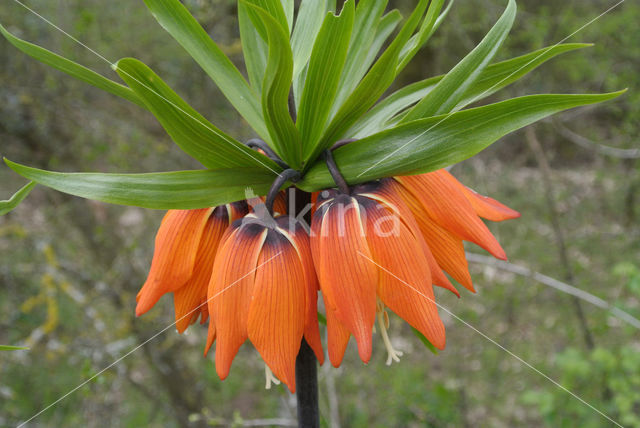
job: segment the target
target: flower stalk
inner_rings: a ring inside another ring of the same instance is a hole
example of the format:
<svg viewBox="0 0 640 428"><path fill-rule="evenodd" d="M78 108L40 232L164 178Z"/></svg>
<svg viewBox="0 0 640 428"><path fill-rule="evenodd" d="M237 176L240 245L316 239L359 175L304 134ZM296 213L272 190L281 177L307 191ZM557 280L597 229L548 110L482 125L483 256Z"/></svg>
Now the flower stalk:
<svg viewBox="0 0 640 428"><path fill-rule="evenodd" d="M295 369L296 384L297 386L296 393L298 424L299 427L309 427L314 428L319 427L319 411L318 390L317 367L317 360L313 351L304 338L303 338L299 352L296 360ZM294 193L295 197L295 213L294 217L303 212L311 201L311 194L296 188ZM311 224L311 216L308 212L304 218L307 224Z"/></svg>

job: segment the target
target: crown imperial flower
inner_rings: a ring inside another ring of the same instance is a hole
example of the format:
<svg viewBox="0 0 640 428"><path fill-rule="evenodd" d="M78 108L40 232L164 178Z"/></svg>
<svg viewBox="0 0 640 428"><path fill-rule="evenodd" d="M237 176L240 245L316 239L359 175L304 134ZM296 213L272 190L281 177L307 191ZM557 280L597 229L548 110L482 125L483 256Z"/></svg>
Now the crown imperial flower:
<svg viewBox="0 0 640 428"><path fill-rule="evenodd" d="M137 296L136 315L140 316L148 311L165 293L173 293L175 310L176 328L181 333L200 316L203 324L208 320L206 301L207 289L218 245L225 231L233 221L245 215L248 209L246 202L242 201L211 208L192 210L168 210L156 235L155 250L148 277Z"/></svg>
<svg viewBox="0 0 640 428"><path fill-rule="evenodd" d="M246 339L250 340L272 372L287 385L291 391L295 391L295 362L303 336L313 349L319 361L323 361L317 317L317 293L318 287L310 251L308 234L300 223L287 216L263 219L252 213L230 226L221 241L208 288L208 309L211 317L207 350L216 342L215 364L218 375L223 379L227 377L234 357Z"/></svg>

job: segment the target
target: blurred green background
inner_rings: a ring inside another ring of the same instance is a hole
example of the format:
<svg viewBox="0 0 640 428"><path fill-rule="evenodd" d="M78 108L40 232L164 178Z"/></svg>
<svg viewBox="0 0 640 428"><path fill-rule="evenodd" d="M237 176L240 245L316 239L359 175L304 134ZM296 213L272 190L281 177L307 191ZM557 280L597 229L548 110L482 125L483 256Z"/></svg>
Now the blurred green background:
<svg viewBox="0 0 640 428"><path fill-rule="evenodd" d="M496 100L532 92L604 92L629 87L627 95L606 104L573 110L506 137L480 155L452 168L462 182L515 208L524 214L520 220L490 226L514 263L576 286L640 318L640 168L638 136L640 129L640 4L628 0L566 41L594 42L596 46L558 57L491 99ZM0 353L0 426L16 426L173 322L172 300L168 297L141 319L134 318L135 296L144 279L151 259L154 235L163 213L80 200L39 186L18 209L0 219L0 344L25 344L31 350ZM400 363L387 368L384 347L376 340L372 362L364 367L351 343L341 369L320 368L321 408L323 426L364 427L509 427L597 427L610 425L604 418L448 314L441 312L447 328L447 349L436 356L423 347L407 326L392 316L391 339L405 354ZM438 293L439 301L452 312L625 426L640 427L640 332L608 311L493 265L470 263L478 294L464 293L460 300L448 293ZM31 426L288 426L295 422L295 399L282 387L264 391L263 364L251 346L243 347L226 382L216 378L211 359L202 358L206 329L193 327L185 336L169 329L35 419ZM38 63L0 39L0 156L41 168L65 171L138 172L187 169L198 166L176 148L150 113ZM253 136L209 79L149 14L141 0L31 0L28 5L111 61L131 55L147 63L207 118L238 139ZM500 0L458 0L431 42L407 69L397 85L447 71L482 38L505 6ZM555 44L616 3L602 0L519 0L519 13L510 36L496 61ZM4 0L0 6L0 22L16 35L71 58L115 79L109 65L12 1ZM192 12L238 66L242 63L234 0L185 0ZM8 198L25 181L0 165L0 199ZM406 14L414 1L398 0L389 2Z"/></svg>

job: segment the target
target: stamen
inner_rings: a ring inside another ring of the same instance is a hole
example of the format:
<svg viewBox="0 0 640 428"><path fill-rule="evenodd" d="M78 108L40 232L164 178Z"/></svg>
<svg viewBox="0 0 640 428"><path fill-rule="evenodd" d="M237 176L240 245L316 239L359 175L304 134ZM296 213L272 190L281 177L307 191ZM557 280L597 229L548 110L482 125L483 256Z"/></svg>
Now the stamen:
<svg viewBox="0 0 640 428"><path fill-rule="evenodd" d="M271 390L272 383L278 386L281 382L273 375L273 373L269 367L265 364L265 374L266 380L265 389L269 390L270 388Z"/></svg>
<svg viewBox="0 0 640 428"><path fill-rule="evenodd" d="M389 328L389 320L387 312L384 310L384 306L378 299L377 310L377 317L379 329L388 354L386 365L391 365L392 361L399 362L403 352L394 349L387 333L387 329Z"/></svg>

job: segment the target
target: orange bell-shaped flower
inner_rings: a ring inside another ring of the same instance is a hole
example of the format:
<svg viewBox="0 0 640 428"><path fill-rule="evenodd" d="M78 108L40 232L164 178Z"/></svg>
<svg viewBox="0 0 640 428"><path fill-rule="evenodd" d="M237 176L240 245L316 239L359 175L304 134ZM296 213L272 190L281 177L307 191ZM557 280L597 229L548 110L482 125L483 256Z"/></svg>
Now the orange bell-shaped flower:
<svg viewBox="0 0 640 428"><path fill-rule="evenodd" d="M321 364L323 357L317 318L317 297L318 287L310 250L308 233L292 217L262 218L250 213L244 219L236 221L227 231L222 240L213 268L207 296L210 317L209 334L207 349L216 341L215 364L218 375L223 379L227 377L233 360L239 349L246 339L250 340L272 372L289 387L290 391L295 391L295 362L303 336L314 351Z"/></svg>
<svg viewBox="0 0 640 428"><path fill-rule="evenodd" d="M318 198L318 205L313 216L311 242L314 261L324 299L327 315L329 357L334 366L340 365L350 333L356 338L361 359L367 363L371 356L372 329L377 315L385 319L384 307L388 307L424 335L432 343L441 350L445 345L445 330L438 314L433 291L432 278L438 277L440 284L455 291L435 263L430 261L431 256L409 209L389 188L389 179L356 187L350 195L333 190L323 192ZM393 352L386 336L386 322L381 322L380 328L391 356Z"/></svg>
<svg viewBox="0 0 640 428"><path fill-rule="evenodd" d="M207 322L208 314L206 302L207 289L219 243L225 231L233 221L247 214L247 204L243 201L212 208L189 210L168 210L156 235L155 250L148 277L137 296L136 314L140 316L152 308L163 294L174 292L176 328L181 333L201 315L201 323Z"/></svg>
<svg viewBox="0 0 640 428"><path fill-rule="evenodd" d="M410 209L427 244L432 251L439 266L470 291L474 291L463 246L463 239L473 242L484 248L497 258L506 259L505 252L479 217L494 221L500 221L520 217L519 213L493 199L478 194L462 184L446 170L439 170L434 172L412 176L396 177L392 187L396 193L400 195Z"/></svg>

